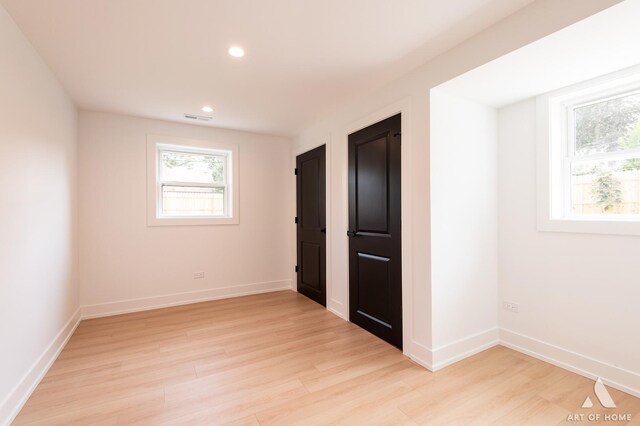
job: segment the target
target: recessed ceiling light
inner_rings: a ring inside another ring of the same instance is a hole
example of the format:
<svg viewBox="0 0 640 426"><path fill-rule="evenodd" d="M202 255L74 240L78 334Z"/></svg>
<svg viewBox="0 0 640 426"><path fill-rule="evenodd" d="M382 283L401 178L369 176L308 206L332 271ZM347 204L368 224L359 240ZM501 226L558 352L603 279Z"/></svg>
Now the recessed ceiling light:
<svg viewBox="0 0 640 426"><path fill-rule="evenodd" d="M229 55L239 58L244 56L245 55L245 51L241 47L235 46L231 47L228 50Z"/></svg>
<svg viewBox="0 0 640 426"><path fill-rule="evenodd" d="M210 106L203 106L202 109L202 111L209 113L213 112L213 108Z"/></svg>

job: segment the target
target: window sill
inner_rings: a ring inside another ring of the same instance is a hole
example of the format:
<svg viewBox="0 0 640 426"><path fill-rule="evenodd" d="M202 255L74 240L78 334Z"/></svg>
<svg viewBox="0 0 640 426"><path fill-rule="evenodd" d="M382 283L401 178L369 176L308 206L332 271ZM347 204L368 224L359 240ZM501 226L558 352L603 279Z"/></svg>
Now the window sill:
<svg viewBox="0 0 640 426"><path fill-rule="evenodd" d="M184 218L166 218L148 217L147 226L201 226L224 225L239 225L239 218L237 217L224 217L208 218L204 217Z"/></svg>
<svg viewBox="0 0 640 426"><path fill-rule="evenodd" d="M575 233L592 234L615 235L640 236L640 220L622 220L616 221L604 219L584 218L576 218L574 219L541 219L538 223L538 231L547 232Z"/></svg>

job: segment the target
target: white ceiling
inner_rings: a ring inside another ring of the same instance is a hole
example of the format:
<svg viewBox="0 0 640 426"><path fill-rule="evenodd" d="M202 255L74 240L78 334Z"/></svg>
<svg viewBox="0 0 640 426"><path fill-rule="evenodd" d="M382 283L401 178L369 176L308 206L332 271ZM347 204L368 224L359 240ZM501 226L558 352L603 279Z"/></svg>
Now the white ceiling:
<svg viewBox="0 0 640 426"><path fill-rule="evenodd" d="M637 21L640 16L640 0L621 2L592 16L442 84L437 88L459 96L498 108L538 95L640 64L640 26Z"/></svg>
<svg viewBox="0 0 640 426"><path fill-rule="evenodd" d="M207 103L214 107L214 119L206 125L279 134L292 135L346 98L389 82L526 5L533 0L126 0L0 0L32 43L59 78L79 108L180 121L183 113L201 113L200 108ZM238 44L246 49L246 57L240 60L228 56L227 47Z"/></svg>

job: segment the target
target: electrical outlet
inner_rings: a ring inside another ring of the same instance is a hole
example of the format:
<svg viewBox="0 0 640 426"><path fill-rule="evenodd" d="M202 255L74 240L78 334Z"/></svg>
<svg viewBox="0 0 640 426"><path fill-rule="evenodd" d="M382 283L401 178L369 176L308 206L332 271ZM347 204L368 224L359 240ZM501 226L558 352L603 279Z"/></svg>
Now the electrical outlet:
<svg viewBox="0 0 640 426"><path fill-rule="evenodd" d="M193 277L195 279L204 279L205 274L203 273L205 272L194 272Z"/></svg>
<svg viewBox="0 0 640 426"><path fill-rule="evenodd" d="M520 306L516 303L515 302L503 301L503 309L511 312L518 313L519 307Z"/></svg>

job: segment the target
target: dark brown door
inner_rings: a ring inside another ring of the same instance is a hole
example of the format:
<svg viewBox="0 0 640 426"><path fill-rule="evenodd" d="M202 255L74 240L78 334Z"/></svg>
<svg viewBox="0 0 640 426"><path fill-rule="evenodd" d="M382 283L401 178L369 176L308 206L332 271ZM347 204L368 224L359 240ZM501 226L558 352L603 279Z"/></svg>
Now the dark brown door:
<svg viewBox="0 0 640 426"><path fill-rule="evenodd" d="M298 292L306 296L320 304L326 307L326 247L325 196L325 145L300 155L296 157L297 195L297 288Z"/></svg>
<svg viewBox="0 0 640 426"><path fill-rule="evenodd" d="M401 241L401 181L401 116L399 114L349 135L349 256L350 320L360 326L397 347L402 349Z"/></svg>

